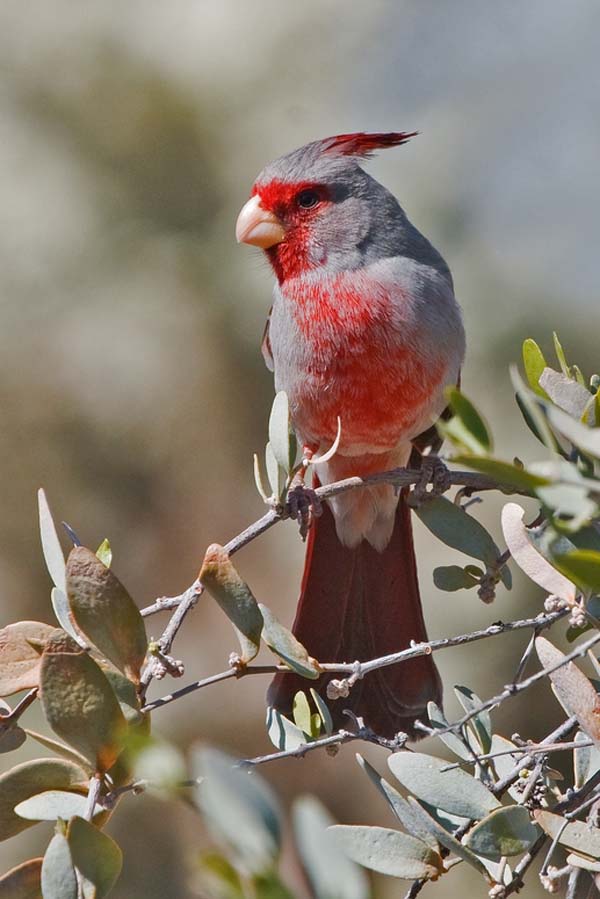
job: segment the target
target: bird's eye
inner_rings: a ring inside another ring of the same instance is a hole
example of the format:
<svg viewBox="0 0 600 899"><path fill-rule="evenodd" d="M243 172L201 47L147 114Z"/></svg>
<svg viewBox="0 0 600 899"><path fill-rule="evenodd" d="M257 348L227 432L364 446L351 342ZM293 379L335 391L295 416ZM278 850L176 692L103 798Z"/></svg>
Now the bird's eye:
<svg viewBox="0 0 600 899"><path fill-rule="evenodd" d="M314 207L319 202L320 198L318 192L312 189L305 189L298 194L296 199L297 203L301 208L308 209Z"/></svg>

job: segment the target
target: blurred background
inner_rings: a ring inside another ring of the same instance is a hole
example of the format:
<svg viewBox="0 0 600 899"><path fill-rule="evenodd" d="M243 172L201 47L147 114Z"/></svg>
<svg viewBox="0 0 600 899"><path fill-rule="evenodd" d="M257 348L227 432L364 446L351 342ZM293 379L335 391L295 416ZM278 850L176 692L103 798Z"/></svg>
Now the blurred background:
<svg viewBox="0 0 600 899"><path fill-rule="evenodd" d="M373 0L369 3L194 0L24 4L6 1L0 12L0 476L3 484L0 523L0 623L29 618L51 621L49 586L37 534L35 491L45 485L56 519L66 519L92 548L107 535L115 553L114 568L141 607L159 596L177 594L194 579L207 543L227 540L264 512L252 478L252 453L263 449L273 384L258 350L273 280L259 252L235 246L233 223L258 171L271 159L312 139L353 130L418 130L422 134L403 149L383 154L369 165L449 261L465 316L469 348L462 386L493 422L499 455L538 456L514 405L506 366L519 358L521 339L532 335L549 351L553 328L584 371L593 371L600 316L596 259L600 236L598 4L593 0L534 0L505 4L467 0ZM207 840L198 818L185 807L142 796L124 801L109 828L125 850L125 869L114 897L190 897L194 855ZM155 714L154 728L185 750L197 740L210 741L242 757L270 751L263 722L265 680L250 678L197 693ZM263 769L286 803L301 792L315 792L342 822L391 824L387 811L354 763L354 747L347 747L334 759L316 754ZM540 610L539 594L521 578L489 608L471 593L437 594L430 575L435 565L466 561L432 540L416 523L422 591L431 637L449 635ZM304 551L294 525L279 526L235 558L257 596L291 623ZM486 697L511 678L528 636L522 633L439 654L449 716L459 713L449 685L464 682ZM184 683L224 668L234 641L227 621L206 597L189 618L173 652L187 663ZM504 706L495 716L499 733L541 737L561 713L545 686ZM0 846L1 869L43 851L50 829L42 825ZM439 899L468 889L483 894L480 880L459 869L428 890ZM501 540L497 522L501 501L488 499L476 512ZM377 897L403 895L403 883L376 878ZM148 621L150 634L158 637L168 619L163 614ZM168 692L177 684L164 680L151 695ZM368 749L365 754L381 767L383 753ZM297 872L289 859L289 877L297 884Z"/></svg>

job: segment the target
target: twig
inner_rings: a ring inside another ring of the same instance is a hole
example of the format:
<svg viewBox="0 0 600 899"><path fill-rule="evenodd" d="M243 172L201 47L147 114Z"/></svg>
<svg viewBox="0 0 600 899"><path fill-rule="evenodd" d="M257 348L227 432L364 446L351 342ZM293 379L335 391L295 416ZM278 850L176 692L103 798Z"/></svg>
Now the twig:
<svg viewBox="0 0 600 899"><path fill-rule="evenodd" d="M555 622L569 613L570 609L562 609L556 612L543 613L534 618L517 620L508 622L497 622L485 628L466 634L420 643L399 652L358 664L359 678L377 669L404 662L409 659L444 649L463 645L510 631L533 627L540 630L550 626ZM193 683L145 705L142 712L152 711L184 696L217 682L235 677L239 678L253 674L293 673L291 669L284 665L266 665L232 668ZM351 663L320 663L321 670L326 673L357 674L357 662ZM441 730L435 729L435 735L439 734Z"/></svg>
<svg viewBox="0 0 600 899"><path fill-rule="evenodd" d="M503 897L507 897L513 893L519 891L524 885L523 876L535 859L544 845L547 839L546 834L541 834L540 836L528 851L522 858L513 870L513 876L509 884L507 884L504 890Z"/></svg>
<svg viewBox="0 0 600 899"><path fill-rule="evenodd" d="M365 488L376 484L387 483L401 488L422 482L422 471L404 468L397 468L389 471L378 473L364 477L353 477L320 487L315 492L319 500L323 500L351 490ZM203 589L201 584L197 579L180 597L175 611L158 642L162 651L168 653L177 634L188 612L196 604ZM487 475L464 471L448 471L447 490L454 486L467 487L472 491L479 491L500 489L504 492L530 496L530 491L502 485ZM255 539L279 521L289 517L287 510L279 506L271 509L263 516L226 544L224 548L231 555ZM152 664L147 664L142 674L139 694L143 697L152 679ZM165 607L165 603L175 603L177 597L160 599L141 612L146 616Z"/></svg>
<svg viewBox="0 0 600 899"><path fill-rule="evenodd" d="M535 756L526 751L526 754L518 761L513 769L504 777L497 781L491 791L498 797L501 796L506 790L520 775L521 770L535 762ZM570 733L577 726L577 720L574 716L569 718L548 735L538 746L543 746L546 744L555 744Z"/></svg>
<svg viewBox="0 0 600 899"><path fill-rule="evenodd" d="M584 655L589 649L600 641L600 632L596 634L582 644L555 664L542 669L520 683L507 685L502 692L480 704L468 712L461 718L445 727L436 730L437 736L450 732L458 732L460 728L474 717L483 711L491 709L507 699L521 693L538 681L564 666L570 662Z"/></svg>
<svg viewBox="0 0 600 899"><path fill-rule="evenodd" d="M313 741L301 744L293 749L279 751L256 757L249 759L245 759L240 762L240 766L245 766L252 767L269 762L287 758L302 758L308 753L316 749L350 742L358 740L367 740L370 742L376 742L372 733L368 734L361 731L354 733L349 731L341 730L336 733L327 737L319 738Z"/></svg>
<svg viewBox="0 0 600 899"><path fill-rule="evenodd" d="M413 881L409 889L405 895L404 899L415 899L418 895L427 882L426 878Z"/></svg>

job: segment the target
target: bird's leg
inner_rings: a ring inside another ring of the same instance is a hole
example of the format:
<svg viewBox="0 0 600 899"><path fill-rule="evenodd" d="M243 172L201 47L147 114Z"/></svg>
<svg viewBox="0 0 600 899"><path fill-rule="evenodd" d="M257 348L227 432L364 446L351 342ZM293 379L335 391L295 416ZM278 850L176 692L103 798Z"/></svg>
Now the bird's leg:
<svg viewBox="0 0 600 899"><path fill-rule="evenodd" d="M439 496L447 491L450 485L449 469L437 454L425 451L420 457L421 478L414 486L409 496L408 501L411 506L417 507L429 497Z"/></svg>
<svg viewBox="0 0 600 899"><path fill-rule="evenodd" d="M312 458L318 448L305 445L303 448L302 463L301 467L292 480L287 495L287 511L290 517L298 522L301 536L305 541L310 526L314 517L320 516L322 512L322 506L321 501L315 490L305 484L306 473Z"/></svg>

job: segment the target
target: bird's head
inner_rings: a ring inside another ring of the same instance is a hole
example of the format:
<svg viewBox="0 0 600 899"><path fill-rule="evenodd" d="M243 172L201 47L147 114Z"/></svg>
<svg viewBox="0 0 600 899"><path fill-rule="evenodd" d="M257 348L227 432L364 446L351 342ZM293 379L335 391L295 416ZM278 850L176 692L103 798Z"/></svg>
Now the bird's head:
<svg viewBox="0 0 600 899"><path fill-rule="evenodd" d="M361 133L340 135L314 142L283 156L266 166L255 181L250 198L240 212L236 227L236 240L265 249L280 283L322 266L332 271L354 269L365 263L370 254L387 255L397 251L394 232L405 216L394 197L360 167L360 162L370 157L376 150L403 144L416 133Z"/></svg>

